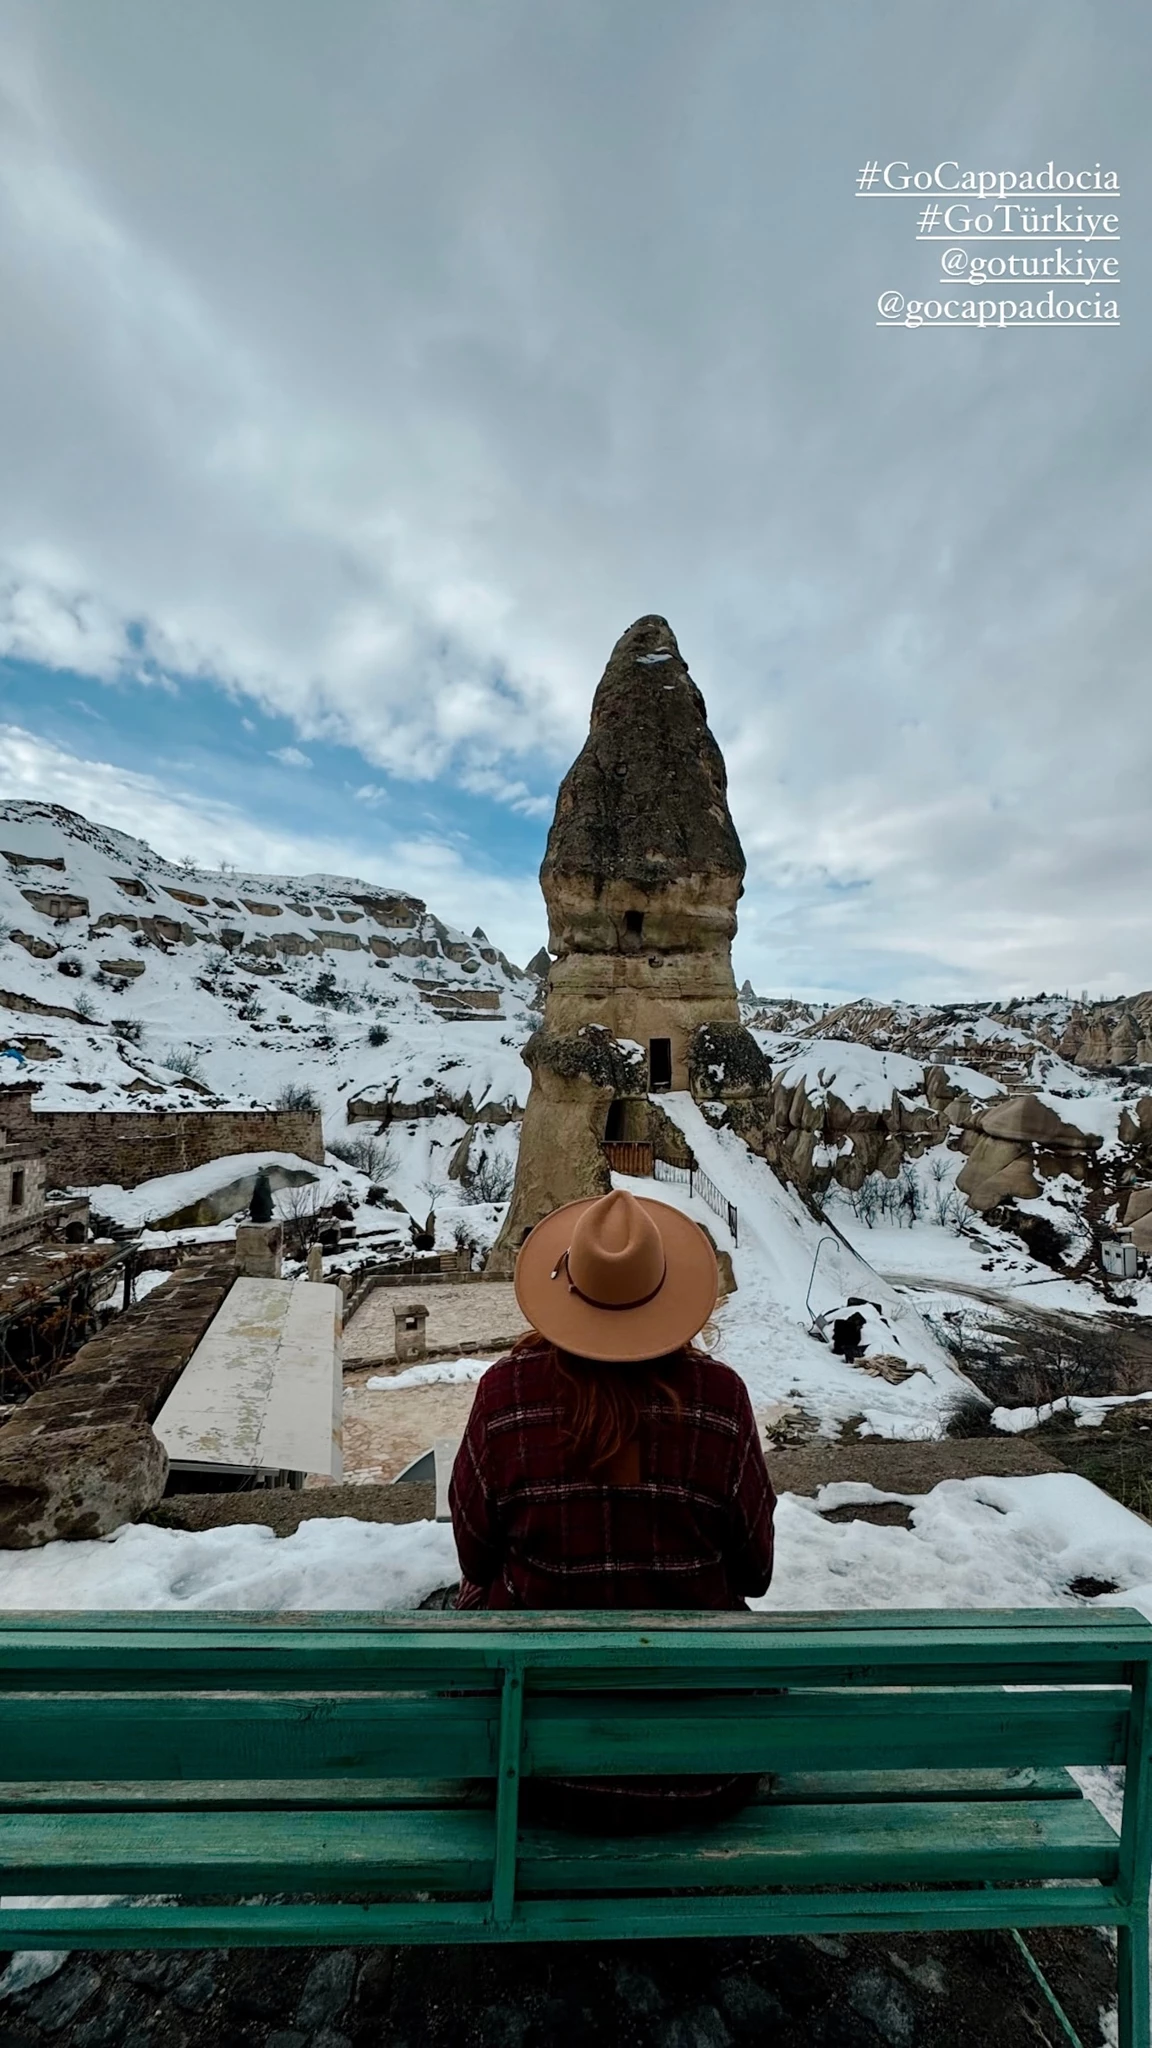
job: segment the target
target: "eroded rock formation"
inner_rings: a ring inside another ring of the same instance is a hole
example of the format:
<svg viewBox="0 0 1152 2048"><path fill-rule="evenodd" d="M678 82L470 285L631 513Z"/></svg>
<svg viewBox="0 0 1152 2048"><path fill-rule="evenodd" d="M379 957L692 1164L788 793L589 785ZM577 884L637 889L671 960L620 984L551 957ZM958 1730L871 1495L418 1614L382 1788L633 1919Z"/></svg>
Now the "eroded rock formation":
<svg viewBox="0 0 1152 2048"><path fill-rule="evenodd" d="M561 785L541 873L553 956L545 1019L557 1034L594 1022L648 1049L653 1038L670 1040L672 1086L688 1087L688 1041L701 1023L741 1022L730 954L746 863L728 809L724 760L708 727L705 706L665 619L653 615L637 621L617 642L594 698L588 740Z"/></svg>
<svg viewBox="0 0 1152 2048"><path fill-rule="evenodd" d="M141 1516L162 1498L168 1470L167 1455L150 1427L235 1279L230 1259L217 1252L190 1261L144 1303L122 1315L80 1349L59 1375L27 1400L0 1429L0 1548L32 1548L57 1539L80 1540L99 1537Z"/></svg>
<svg viewBox="0 0 1152 2048"><path fill-rule="evenodd" d="M563 1202L606 1191L611 1182L602 1147L605 1135L676 1147L682 1143L648 1099L651 1090L690 1088L706 1096L749 1095L771 1084L766 1060L742 1025L730 954L746 863L728 808L724 760L707 723L706 708L666 620L653 614L635 622L616 644L593 701L588 740L562 782L540 877L548 912L550 955L543 1024L523 1053L534 1079L524 1119L514 1195L487 1270L506 1273L525 1234L541 1217Z"/></svg>

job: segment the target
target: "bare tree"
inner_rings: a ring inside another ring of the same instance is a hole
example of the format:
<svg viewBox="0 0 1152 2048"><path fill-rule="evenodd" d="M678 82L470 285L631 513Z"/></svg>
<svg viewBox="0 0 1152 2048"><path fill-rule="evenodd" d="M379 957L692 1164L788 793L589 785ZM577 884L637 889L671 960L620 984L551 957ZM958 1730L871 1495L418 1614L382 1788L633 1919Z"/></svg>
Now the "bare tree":
<svg viewBox="0 0 1152 2048"><path fill-rule="evenodd" d="M279 1199L284 1222L286 1248L291 1256L298 1259L305 1258L312 1244L318 1240L323 1226L323 1208L319 1183L309 1182L282 1190Z"/></svg>

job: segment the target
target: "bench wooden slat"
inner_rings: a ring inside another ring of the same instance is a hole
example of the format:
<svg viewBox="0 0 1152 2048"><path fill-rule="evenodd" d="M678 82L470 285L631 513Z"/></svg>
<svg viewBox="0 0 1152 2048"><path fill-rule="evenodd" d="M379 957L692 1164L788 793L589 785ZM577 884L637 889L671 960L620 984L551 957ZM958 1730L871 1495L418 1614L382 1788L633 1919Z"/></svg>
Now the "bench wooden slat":
<svg viewBox="0 0 1152 2048"><path fill-rule="evenodd" d="M803 1803L856 1805L876 1801L939 1801L1037 1799L1081 1799L1081 1788L1065 1768L1014 1767L1008 1769L800 1771L786 1772L774 1779L762 1796L765 1804Z"/></svg>
<svg viewBox="0 0 1152 2048"><path fill-rule="evenodd" d="M588 1838L532 1827L520 1831L517 1892L640 1891L817 1883L869 1884L956 1881L1116 1878L1118 1838L1089 1801L1019 1801L758 1807L714 1827L660 1836ZM164 1813L11 1816L0 1820L0 1855L9 1885L18 1891L170 1891L193 1896L216 1890L354 1892L365 1887L483 1893L491 1886L494 1836L492 1814L443 1811L373 1813L336 1811L286 1813L185 1813L177 1830Z"/></svg>
<svg viewBox="0 0 1152 2048"><path fill-rule="evenodd" d="M1089 1801L1057 1801L873 1804L853 1808L805 1805L749 1808L722 1825L659 1836L586 1837L525 1827L521 1840L520 1887L523 1892L664 1891L674 1888L829 1883L848 1885L1084 1878L1113 1881L1118 1867L1118 1837Z"/></svg>
<svg viewBox="0 0 1152 2048"><path fill-rule="evenodd" d="M0 1818L0 1866L5 1872L5 1888L18 1892L115 1891L196 1893L253 1890L355 1892L371 1882L388 1883L393 1890L449 1889L484 1894L491 1889L495 1822L491 1811L351 1811L342 1809L294 1812L185 1812L177 1829L165 1812L15 1814Z"/></svg>
<svg viewBox="0 0 1152 2048"><path fill-rule="evenodd" d="M309 1779L272 1778L259 1780L49 1781L0 1784L0 1814L43 1811L151 1810L177 1812L210 1808L281 1810L347 1808L460 1808L491 1803L492 1789L483 1780L439 1779ZM1005 1770L801 1772L785 1774L757 1795L757 1804L816 1803L850 1806L873 1801L1039 1799L1081 1798L1080 1787L1065 1769L1014 1768Z"/></svg>
<svg viewBox="0 0 1152 2048"><path fill-rule="evenodd" d="M686 1635L703 1632L788 1635L857 1636L903 1632L979 1634L1012 1642L1029 1630L1075 1638L1130 1636L1152 1642L1152 1625L1138 1609L1121 1607L1045 1608L1012 1607L815 1610L508 1610L444 1611L433 1625L421 1610L10 1610L5 1614L0 1642L65 1631L71 1636L150 1634L255 1637L271 1631L286 1637L350 1634L366 1637L385 1629L392 1639L442 1634L503 1637L527 1633L570 1633L590 1638L605 1632L621 1637L665 1631Z"/></svg>
<svg viewBox="0 0 1152 2048"><path fill-rule="evenodd" d="M935 1676L938 1682L1086 1683L1127 1681L1132 1661L1152 1659L1152 1626L1128 1610L1049 1610L1017 1614L984 1610L960 1615L920 1610L909 1616L657 1616L638 1628L630 1617L444 1615L435 1629L414 1616L125 1616L24 1617L0 1629L0 1689L24 1689L36 1673L51 1687L77 1686L86 1672L101 1686L139 1689L157 1683L187 1688L294 1683L334 1692L382 1682L389 1671L404 1671L404 1682L482 1687L520 1653L531 1660L536 1688L602 1683L615 1689L665 1685L671 1672L683 1686L774 1682L909 1683Z"/></svg>
<svg viewBox="0 0 1152 2048"><path fill-rule="evenodd" d="M700 1770L702 1757L716 1772L812 1769L974 1767L984 1764L1116 1764L1124 1760L1130 1695L1123 1689L1038 1692L922 1690L913 1692L794 1691L748 1699L627 1699L598 1696L528 1698L525 1769L536 1775L640 1774Z"/></svg>
<svg viewBox="0 0 1152 2048"><path fill-rule="evenodd" d="M5 1665L0 1643L0 1710L8 1699L46 1696L120 1699L129 1694L199 1698L216 1693L311 1695L319 1699L398 1690L408 1694L456 1692L499 1697L504 1671L512 1666L530 1669L533 1694L607 1693L640 1696L653 1691L745 1692L784 1687L891 1688L935 1686L1023 1686L1076 1687L1131 1684L1134 1673L1152 1663L1152 1641L1147 1660L1102 1655L1079 1664L974 1656L962 1662L830 1663L793 1654L787 1662L761 1653L726 1657L721 1643L709 1657L681 1667L671 1656L646 1655L642 1646L616 1666L604 1663L596 1650L577 1658L573 1646L562 1664L549 1664L546 1646L505 1645L503 1656L485 1664L456 1658L397 1658L394 1645L388 1655L347 1664L335 1644L327 1656L301 1657L257 1649L225 1659L217 1646L214 1663L205 1655L192 1665L157 1641L139 1645L100 1665L66 1655Z"/></svg>
<svg viewBox="0 0 1152 2048"><path fill-rule="evenodd" d="M1065 1926L1113 1926L1125 1919L1126 1905L1113 1887L1080 1884L932 1891L809 1892L799 1889L778 1893L620 1900L620 1896L524 1900L506 1926L495 1926L487 1902L436 1901L426 1904L290 1903L275 1901L245 1905L113 1906L103 1909L57 1907L0 1911L0 1941L11 1947L110 1949L418 1944L705 1938L767 1935Z"/></svg>
<svg viewBox="0 0 1152 2048"><path fill-rule="evenodd" d="M491 1802L491 1786L479 1779L302 1779L275 1778L257 1780L53 1781L0 1784L0 1814L45 1811L249 1809L292 1810L303 1808L420 1808L480 1806ZM851 1805L876 1801L1036 1799L1080 1799L1082 1790L1066 1769L1018 1767L1003 1770L795 1772L768 1781L757 1797L757 1804L805 1803Z"/></svg>
<svg viewBox="0 0 1152 2048"><path fill-rule="evenodd" d="M0 1781L72 1776L78 1760L77 1729L82 1729L82 1758L92 1778L114 1779L130 1756L137 1779L291 1777L384 1778L390 1776L492 1776L495 1770L500 1705L495 1695L451 1698L361 1695L350 1700L277 1693L166 1696L148 1694L0 1696Z"/></svg>
<svg viewBox="0 0 1152 2048"><path fill-rule="evenodd" d="M1007 1692L921 1689L913 1692L796 1690L779 1695L696 1699L569 1694L527 1698L524 1758L525 1770L539 1775L693 1771L703 1755L716 1771L952 1768L1033 1764L1116 1764L1125 1760L1129 1695L1124 1689ZM0 1698L0 1772L7 1783L67 1776L76 1767L78 1727L82 1726L84 1765L96 1780L115 1777L129 1748L137 1779L364 1777L494 1775L499 1705L493 1696L447 1698L361 1695L351 1700L280 1694L12 1696Z"/></svg>

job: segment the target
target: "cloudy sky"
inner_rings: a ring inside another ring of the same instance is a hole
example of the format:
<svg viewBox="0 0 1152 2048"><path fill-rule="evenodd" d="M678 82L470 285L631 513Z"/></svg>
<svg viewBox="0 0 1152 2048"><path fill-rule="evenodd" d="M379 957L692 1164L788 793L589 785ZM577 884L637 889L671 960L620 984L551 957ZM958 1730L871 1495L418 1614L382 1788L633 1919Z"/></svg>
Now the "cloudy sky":
<svg viewBox="0 0 1152 2048"><path fill-rule="evenodd" d="M195 0L0 0L0 793L50 798L205 862L351 872L408 887L524 958L544 937L536 874L558 779L581 743L593 688L619 631L648 610L670 618L724 748L749 871L735 965L764 991L949 997L1068 988L1110 994L1152 985L1149 824L1152 740L1147 241L1151 19L1144 0L870 0ZM1122 325L1109 329L938 332L875 327L877 294L938 289L939 252L915 241L915 200L857 200L855 171L868 159L1012 169L1102 166L1120 173Z"/></svg>

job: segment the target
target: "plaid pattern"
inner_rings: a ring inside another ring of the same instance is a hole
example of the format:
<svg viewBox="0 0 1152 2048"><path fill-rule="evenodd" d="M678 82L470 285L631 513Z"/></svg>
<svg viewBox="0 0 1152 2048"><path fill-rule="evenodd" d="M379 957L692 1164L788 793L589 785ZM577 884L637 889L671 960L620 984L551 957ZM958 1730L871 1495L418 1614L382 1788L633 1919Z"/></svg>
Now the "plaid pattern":
<svg viewBox="0 0 1152 2048"><path fill-rule="evenodd" d="M623 1484L575 1473L563 1422L562 1397L551 1348L544 1345L497 1361L480 1382L450 1483L450 1506L463 1578L458 1607L549 1609L645 1608L734 1609L767 1590L772 1574L774 1498L745 1385L729 1367L700 1354L685 1353L666 1374L683 1403L679 1412L657 1394L642 1413L637 1445L639 1482Z"/></svg>

